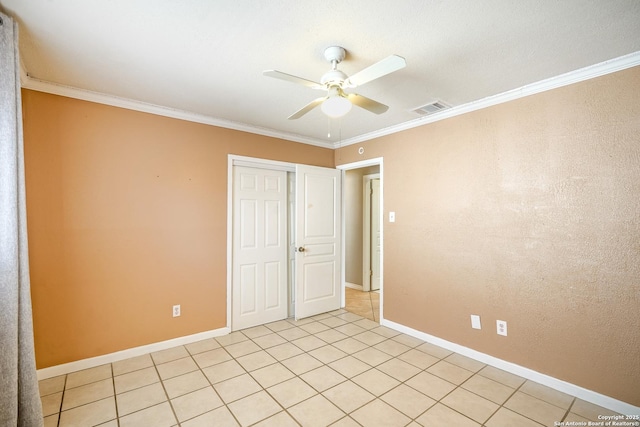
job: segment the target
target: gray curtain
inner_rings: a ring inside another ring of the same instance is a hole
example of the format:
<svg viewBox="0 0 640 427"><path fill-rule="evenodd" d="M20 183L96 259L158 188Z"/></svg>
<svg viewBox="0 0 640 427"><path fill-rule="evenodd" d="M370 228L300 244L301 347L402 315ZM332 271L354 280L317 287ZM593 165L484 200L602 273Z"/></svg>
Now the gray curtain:
<svg viewBox="0 0 640 427"><path fill-rule="evenodd" d="M42 409L39 394L35 363L27 241L23 144L18 43L18 25L9 17L0 12L0 114L0 426L43 426Z"/></svg>

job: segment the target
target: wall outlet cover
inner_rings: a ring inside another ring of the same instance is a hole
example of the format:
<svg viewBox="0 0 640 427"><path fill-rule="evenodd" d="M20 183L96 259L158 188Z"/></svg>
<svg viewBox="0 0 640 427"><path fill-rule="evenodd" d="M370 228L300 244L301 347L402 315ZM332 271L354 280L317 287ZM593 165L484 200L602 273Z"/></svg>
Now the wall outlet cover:
<svg viewBox="0 0 640 427"><path fill-rule="evenodd" d="M507 322L502 320L498 320L496 321L497 333L498 335L507 336Z"/></svg>

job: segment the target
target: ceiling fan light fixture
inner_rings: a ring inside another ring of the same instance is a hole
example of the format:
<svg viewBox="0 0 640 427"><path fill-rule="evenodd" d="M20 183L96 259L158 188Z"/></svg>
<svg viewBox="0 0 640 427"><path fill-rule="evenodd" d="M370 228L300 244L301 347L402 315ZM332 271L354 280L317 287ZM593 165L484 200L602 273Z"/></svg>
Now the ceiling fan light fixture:
<svg viewBox="0 0 640 427"><path fill-rule="evenodd" d="M337 118L341 117L345 115L350 111L352 107L352 103L347 98L342 96L339 94L335 94L330 96L322 103L321 108L324 114L332 118Z"/></svg>
<svg viewBox="0 0 640 427"><path fill-rule="evenodd" d="M405 59L397 55L392 55L372 65L349 77L343 72L337 69L337 65L345 59L346 53L344 48L337 46L331 46L325 50L325 59L331 63L331 69L322 76L320 83L309 80L275 70L266 70L262 73L267 76L303 85L315 89L323 89L327 91L327 96L315 99L287 118L290 120L297 119L320 105L323 113L331 118L337 118L346 115L351 109L354 104L359 107L376 114L381 114L387 111L389 107L376 101L356 93L345 94L343 89L357 87L384 76L405 67L406 63Z"/></svg>

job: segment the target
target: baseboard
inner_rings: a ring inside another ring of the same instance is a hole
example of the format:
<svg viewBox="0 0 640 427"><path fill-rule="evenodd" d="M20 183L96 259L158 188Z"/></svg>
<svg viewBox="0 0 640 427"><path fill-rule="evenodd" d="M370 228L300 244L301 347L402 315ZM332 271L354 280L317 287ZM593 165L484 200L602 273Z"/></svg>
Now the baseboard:
<svg viewBox="0 0 640 427"><path fill-rule="evenodd" d="M354 284L349 282L345 282L345 287L355 289L361 291L363 291L363 286L361 285Z"/></svg>
<svg viewBox="0 0 640 427"><path fill-rule="evenodd" d="M108 354L54 366L37 370L37 374L38 380L50 378L69 373L123 360L126 359L182 345L188 344L210 338L226 335L230 333L230 328L225 327L218 329L212 330L168 340L128 349Z"/></svg>
<svg viewBox="0 0 640 427"><path fill-rule="evenodd" d="M549 387L559 391L579 398L586 401L622 414L640 414L640 408L627 403L596 392L555 378L504 360L486 354L414 329L385 319L381 319L381 325L444 348L497 368Z"/></svg>

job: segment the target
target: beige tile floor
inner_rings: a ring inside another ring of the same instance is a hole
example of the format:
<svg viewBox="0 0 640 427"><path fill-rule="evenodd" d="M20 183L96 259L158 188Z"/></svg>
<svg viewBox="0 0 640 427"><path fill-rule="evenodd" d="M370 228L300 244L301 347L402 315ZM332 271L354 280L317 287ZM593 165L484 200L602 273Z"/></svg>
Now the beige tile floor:
<svg viewBox="0 0 640 427"><path fill-rule="evenodd" d="M352 312L338 310L297 322L289 319L174 348L41 381L40 388L46 426L160 427L237 426L413 426L475 426L502 427L553 426L555 421L596 421L598 415L612 412L393 330Z"/></svg>
<svg viewBox="0 0 640 427"><path fill-rule="evenodd" d="M380 294L377 292L365 292L350 288L345 288L345 309L362 317L368 319L378 322L380 321Z"/></svg>

